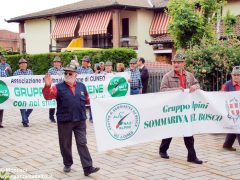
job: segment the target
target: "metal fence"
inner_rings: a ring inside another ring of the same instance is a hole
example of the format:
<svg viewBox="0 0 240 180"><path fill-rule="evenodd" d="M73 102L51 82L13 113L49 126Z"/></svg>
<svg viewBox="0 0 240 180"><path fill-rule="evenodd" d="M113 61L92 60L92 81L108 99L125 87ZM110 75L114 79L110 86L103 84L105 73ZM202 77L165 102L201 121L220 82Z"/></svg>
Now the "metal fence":
<svg viewBox="0 0 240 180"><path fill-rule="evenodd" d="M160 86L162 78L165 73L163 72L149 72L149 76L148 87L148 93L159 92L160 90Z"/></svg>
<svg viewBox="0 0 240 180"><path fill-rule="evenodd" d="M204 77L198 78L198 80L200 84L201 89L205 91L218 91L220 90L222 85L228 80L230 79L230 75L227 74L222 71L216 71L212 77L207 77L209 78ZM159 72L155 71L153 72L149 72L148 92L148 93L159 92L160 92L160 87L162 79L162 78L166 72Z"/></svg>
<svg viewBox="0 0 240 180"><path fill-rule="evenodd" d="M198 80L200 84L202 90L207 91L217 91L221 90L222 85L228 80L231 78L231 75L227 73L220 70L221 71L215 71L211 77L205 77L203 74L203 76L198 78Z"/></svg>

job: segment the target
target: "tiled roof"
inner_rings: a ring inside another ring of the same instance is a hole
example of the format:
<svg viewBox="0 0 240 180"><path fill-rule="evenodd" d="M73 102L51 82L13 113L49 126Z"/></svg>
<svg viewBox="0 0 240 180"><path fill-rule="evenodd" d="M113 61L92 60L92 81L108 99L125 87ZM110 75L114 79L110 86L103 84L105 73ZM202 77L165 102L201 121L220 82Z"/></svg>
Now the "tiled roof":
<svg viewBox="0 0 240 180"><path fill-rule="evenodd" d="M153 5L154 5L155 8L162 8L166 7L169 1L170 0L151 0Z"/></svg>
<svg viewBox="0 0 240 180"><path fill-rule="evenodd" d="M9 39L14 40L19 39L19 33L12 32L7 30L2 30L4 29L0 30L0 40L3 39L8 39L11 40Z"/></svg>
<svg viewBox="0 0 240 180"><path fill-rule="evenodd" d="M160 43L173 42L173 41L169 34L163 34L161 35L160 35L155 38L154 38L153 42Z"/></svg>
<svg viewBox="0 0 240 180"><path fill-rule="evenodd" d="M7 22L18 22L30 19L39 18L58 15L62 15L66 14L73 13L85 12L90 10L99 9L110 7L120 7L141 8L160 8L165 6L168 0L84 0L78 2L58 7L41 11L28 14L12 18Z"/></svg>
<svg viewBox="0 0 240 180"><path fill-rule="evenodd" d="M173 40L170 36L169 34L162 34L156 37L151 41L150 42L146 41L144 42L147 44L151 45L165 43L173 42Z"/></svg>
<svg viewBox="0 0 240 180"><path fill-rule="evenodd" d="M149 72L158 72L165 73L171 70L172 70L172 65L168 64L164 64L156 61L145 61L145 66L148 68Z"/></svg>

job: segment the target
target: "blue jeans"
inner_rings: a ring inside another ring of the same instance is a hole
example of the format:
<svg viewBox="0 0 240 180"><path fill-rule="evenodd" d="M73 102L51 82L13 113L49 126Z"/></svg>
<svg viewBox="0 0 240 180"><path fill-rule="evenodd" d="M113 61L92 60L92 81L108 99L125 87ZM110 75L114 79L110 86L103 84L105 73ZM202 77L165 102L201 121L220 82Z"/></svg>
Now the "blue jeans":
<svg viewBox="0 0 240 180"><path fill-rule="evenodd" d="M31 113L32 113L33 109L20 109L21 114L22 118L22 123L24 124L28 124L29 123L29 119L28 118Z"/></svg>
<svg viewBox="0 0 240 180"><path fill-rule="evenodd" d="M131 95L141 94L140 93L140 89L138 88L134 89L131 89L130 94Z"/></svg>

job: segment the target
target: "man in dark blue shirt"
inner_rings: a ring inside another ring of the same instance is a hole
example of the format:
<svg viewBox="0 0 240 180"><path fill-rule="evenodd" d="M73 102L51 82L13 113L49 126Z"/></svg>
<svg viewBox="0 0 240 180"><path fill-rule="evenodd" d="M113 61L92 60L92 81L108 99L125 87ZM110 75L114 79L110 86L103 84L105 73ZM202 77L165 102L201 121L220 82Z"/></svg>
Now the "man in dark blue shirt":
<svg viewBox="0 0 240 180"><path fill-rule="evenodd" d="M56 99L57 103L57 120L59 140L60 148L63 159L64 167L64 172L70 172L73 163L72 152L72 132L74 132L76 142L78 151L82 165L85 177L98 171L100 168L92 166L92 159L89 152L87 145L86 132L86 109L85 105L89 102L89 97L88 93L84 84L80 82L76 82L77 72L77 68L75 64L71 64L64 69L64 81L56 85L52 85L52 79L49 73L45 75L45 86L43 90L43 94L46 100Z"/></svg>

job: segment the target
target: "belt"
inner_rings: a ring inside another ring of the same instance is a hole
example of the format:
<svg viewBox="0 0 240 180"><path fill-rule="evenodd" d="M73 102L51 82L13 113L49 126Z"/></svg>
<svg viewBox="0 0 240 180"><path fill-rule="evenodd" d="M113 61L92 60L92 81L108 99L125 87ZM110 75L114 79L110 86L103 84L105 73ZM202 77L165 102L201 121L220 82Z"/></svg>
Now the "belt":
<svg viewBox="0 0 240 180"><path fill-rule="evenodd" d="M137 87L135 88L131 88L131 90L141 89Z"/></svg>

